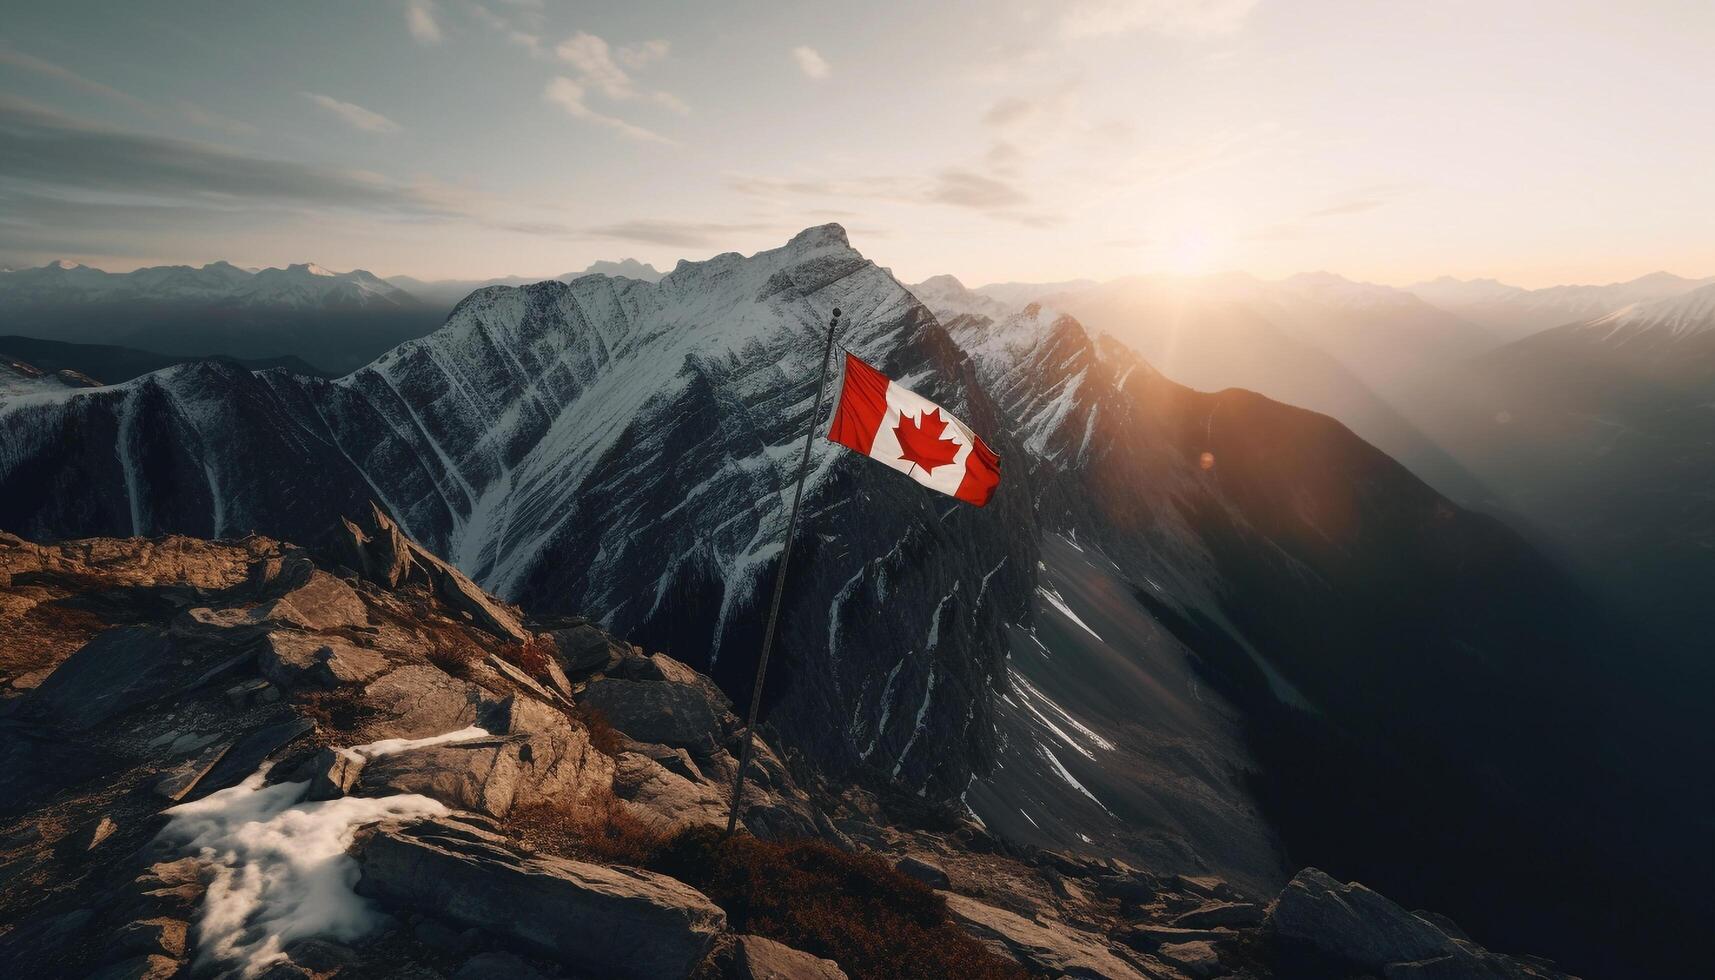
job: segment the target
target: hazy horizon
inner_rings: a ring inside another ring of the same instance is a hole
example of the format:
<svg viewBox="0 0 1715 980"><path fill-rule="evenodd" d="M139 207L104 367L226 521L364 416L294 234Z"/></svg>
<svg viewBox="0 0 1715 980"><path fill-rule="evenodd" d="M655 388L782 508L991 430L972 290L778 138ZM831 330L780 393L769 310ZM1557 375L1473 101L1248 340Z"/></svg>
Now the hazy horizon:
<svg viewBox="0 0 1715 980"><path fill-rule="evenodd" d="M1496 279L1523 287L1628 281L1660 269L1696 279L1715 270L1715 244L1701 217L1715 211L1715 145L1683 110L1715 97L1701 42L1715 27L1715 7L1667 0L1635 5L1449 2L1422 9L1331 0L1135 0L879 7L862 20L835 6L782 10L759 2L687 11L560 7L527 0L407 0L358 7L324 2L243 11L208 2L162 8L78 2L17 10L0 33L0 264L26 267L62 257L115 271L156 264L318 265L433 280L552 275L627 256L670 270L678 259L773 248L804 226L839 220L860 250L911 283L943 272L974 284L1241 270L1268 280L1316 269L1396 287L1443 276Z"/></svg>

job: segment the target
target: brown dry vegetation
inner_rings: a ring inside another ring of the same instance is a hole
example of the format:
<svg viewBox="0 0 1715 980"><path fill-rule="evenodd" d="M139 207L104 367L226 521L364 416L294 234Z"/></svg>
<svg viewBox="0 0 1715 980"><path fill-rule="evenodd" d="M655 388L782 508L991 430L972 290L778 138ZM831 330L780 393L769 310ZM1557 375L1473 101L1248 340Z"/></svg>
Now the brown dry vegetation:
<svg viewBox="0 0 1715 980"><path fill-rule="evenodd" d="M575 721L581 724L587 733L592 747L610 757L616 757L623 749L627 738L614 728L607 716L601 709L586 704L577 704L569 713Z"/></svg>
<svg viewBox="0 0 1715 980"><path fill-rule="evenodd" d="M685 830L665 845L648 866L698 887L725 910L733 930L760 935L837 962L853 979L934 980L949 977L989 980L1021 980L1026 975L1019 966L993 953L948 920L944 901L925 885L898 872L872 854L849 854L819 840L766 841L745 835L724 838L713 828L701 827Z"/></svg>
<svg viewBox="0 0 1715 980"><path fill-rule="evenodd" d="M666 837L633 816L620 801L607 794L573 807L539 805L513 810L508 830L536 850L577 859L638 866L672 876L701 890L725 911L734 932L757 934L838 962L853 980L943 980L1022 980L1027 975L1015 963L997 956L949 920L944 901L925 885L898 872L875 855L846 853L818 840L765 841L741 833L726 839L713 827L694 827Z"/></svg>
<svg viewBox="0 0 1715 980"><path fill-rule="evenodd" d="M608 789L576 804L562 805L544 803L515 808L509 816L509 830L534 850L582 860L645 866L667 842L664 837L633 815Z"/></svg>

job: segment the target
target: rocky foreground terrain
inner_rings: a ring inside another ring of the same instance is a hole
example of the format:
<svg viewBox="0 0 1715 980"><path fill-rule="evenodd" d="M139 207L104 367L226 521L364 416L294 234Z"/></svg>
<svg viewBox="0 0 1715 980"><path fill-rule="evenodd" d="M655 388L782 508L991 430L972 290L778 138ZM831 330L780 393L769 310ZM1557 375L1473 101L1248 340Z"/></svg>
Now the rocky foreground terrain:
<svg viewBox="0 0 1715 980"><path fill-rule="evenodd" d="M316 552L271 539L99 538L40 545L0 533L0 976L25 977L747 977L1560 977L1546 961L1488 953L1443 916L1405 910L1369 889L1305 868L1277 895L1250 895L1215 877L1158 874L1111 859L1028 848L994 837L967 813L880 785L836 785L761 741L742 810L745 833L721 841L741 724L719 687L681 662L637 648L576 617L531 621L410 541L379 511L345 524Z"/></svg>

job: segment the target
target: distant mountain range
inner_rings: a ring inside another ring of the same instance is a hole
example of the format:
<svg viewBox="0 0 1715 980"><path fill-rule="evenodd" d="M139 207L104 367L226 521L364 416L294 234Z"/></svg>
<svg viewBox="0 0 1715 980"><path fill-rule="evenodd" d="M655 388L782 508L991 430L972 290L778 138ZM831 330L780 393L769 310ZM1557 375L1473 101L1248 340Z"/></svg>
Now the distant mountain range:
<svg viewBox="0 0 1715 980"><path fill-rule="evenodd" d="M60 260L39 268L0 271L0 332L57 341L117 346L184 357L221 355L247 362L296 357L318 373L341 374L367 363L399 343L432 331L458 301L484 285L520 285L528 279L424 282L403 277L385 281L364 270L334 272L309 262L280 268L244 269L222 260L201 266L158 266L118 274ZM564 279L591 274L621 275L653 283L661 277L652 267L627 258L620 262L599 262Z"/></svg>
<svg viewBox="0 0 1715 980"><path fill-rule="evenodd" d="M477 289L489 286L521 286L544 280L536 278L512 276L481 280L422 280L407 276L393 276L386 281L430 302L443 306L450 312L452 306ZM629 258L618 261L597 261L581 272L570 272L554 277L554 281L569 282L586 275L604 275L627 278L652 283L657 282L665 275L649 264Z"/></svg>
<svg viewBox="0 0 1715 980"><path fill-rule="evenodd" d="M1656 272L1630 281L1605 285L1565 285L1529 290L1488 279L1462 280L1445 277L1409 286L1406 290L1445 310L1495 330L1499 340L1515 340L1544 329L1597 319L1633 305L1671 299L1715 282L1715 278L1689 279L1666 272Z"/></svg>

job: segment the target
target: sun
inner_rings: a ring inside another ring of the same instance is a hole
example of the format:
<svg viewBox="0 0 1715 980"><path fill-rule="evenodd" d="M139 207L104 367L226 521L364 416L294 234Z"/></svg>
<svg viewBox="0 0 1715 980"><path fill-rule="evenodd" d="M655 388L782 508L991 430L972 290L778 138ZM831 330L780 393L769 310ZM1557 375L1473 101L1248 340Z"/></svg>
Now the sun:
<svg viewBox="0 0 1715 980"><path fill-rule="evenodd" d="M1164 257L1168 271L1183 275L1210 272L1210 265L1219 251L1218 244L1214 237L1200 229L1188 229L1177 234L1168 241Z"/></svg>

